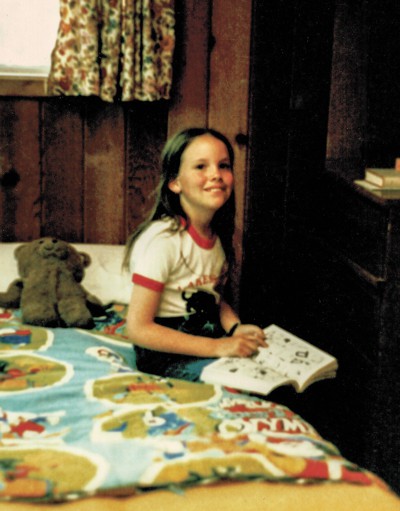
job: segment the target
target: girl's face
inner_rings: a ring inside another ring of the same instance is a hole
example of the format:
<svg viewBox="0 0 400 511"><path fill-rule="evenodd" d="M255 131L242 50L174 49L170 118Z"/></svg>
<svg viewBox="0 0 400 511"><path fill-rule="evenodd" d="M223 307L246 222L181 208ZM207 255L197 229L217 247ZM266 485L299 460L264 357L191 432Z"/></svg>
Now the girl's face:
<svg viewBox="0 0 400 511"><path fill-rule="evenodd" d="M180 195L181 206L191 220L205 215L210 218L226 203L232 193L234 180L228 150L223 142L209 134L204 134L192 140L182 154L178 176L168 184L170 190Z"/></svg>

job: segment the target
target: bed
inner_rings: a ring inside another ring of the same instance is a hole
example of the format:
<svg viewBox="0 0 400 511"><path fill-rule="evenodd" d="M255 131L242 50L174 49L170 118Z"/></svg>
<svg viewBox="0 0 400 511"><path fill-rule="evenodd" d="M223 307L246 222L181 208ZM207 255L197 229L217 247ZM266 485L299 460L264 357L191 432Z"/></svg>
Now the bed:
<svg viewBox="0 0 400 511"><path fill-rule="evenodd" d="M75 244L76 248L89 254L92 261L85 274L83 286L107 305L105 314L95 319L95 327L89 330L36 327L22 323L19 309L0 309L0 509L14 511L39 509L132 511L184 509L188 511L217 507L221 510L313 509L400 510L400 499L380 478L343 458L335 445L320 436L311 424L284 405L217 386L193 383L147 375L136 370L134 352L124 333L125 314L130 293L130 279L121 269L123 246ZM18 274L13 254L18 243L0 243L0 290L4 290Z"/></svg>

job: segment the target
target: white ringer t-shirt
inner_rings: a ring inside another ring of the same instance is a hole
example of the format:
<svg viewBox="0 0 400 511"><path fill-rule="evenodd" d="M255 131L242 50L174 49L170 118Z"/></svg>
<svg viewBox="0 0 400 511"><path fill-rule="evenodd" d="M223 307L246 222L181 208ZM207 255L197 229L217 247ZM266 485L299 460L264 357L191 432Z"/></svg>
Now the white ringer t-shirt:
<svg viewBox="0 0 400 511"><path fill-rule="evenodd" d="M225 282L227 271L226 258L219 237L209 239L201 237L192 226L176 229L174 220L167 218L152 222L136 241L133 248L130 263L133 284L143 286L161 293L161 300L156 317L175 317L184 316L191 312L188 308L188 301L191 295L199 291L212 294L218 304L220 300L220 293Z"/></svg>

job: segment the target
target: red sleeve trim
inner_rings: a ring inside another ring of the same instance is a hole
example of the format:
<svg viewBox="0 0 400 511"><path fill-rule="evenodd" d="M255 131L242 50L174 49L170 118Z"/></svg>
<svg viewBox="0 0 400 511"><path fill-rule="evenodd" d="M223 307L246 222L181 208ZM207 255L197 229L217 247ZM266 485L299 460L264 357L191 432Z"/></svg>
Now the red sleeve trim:
<svg viewBox="0 0 400 511"><path fill-rule="evenodd" d="M162 292L164 288L164 284L163 283L144 276L139 274L134 273L132 277L132 282L139 285L158 292Z"/></svg>

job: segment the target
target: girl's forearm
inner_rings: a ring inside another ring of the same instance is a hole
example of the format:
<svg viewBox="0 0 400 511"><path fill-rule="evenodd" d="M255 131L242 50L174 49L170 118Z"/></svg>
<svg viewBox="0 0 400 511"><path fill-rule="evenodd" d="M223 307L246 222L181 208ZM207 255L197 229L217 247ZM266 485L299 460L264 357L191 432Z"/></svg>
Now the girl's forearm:
<svg viewBox="0 0 400 511"><path fill-rule="evenodd" d="M220 318L221 324L225 331L228 332L232 329L232 327L239 323L240 323L240 319L231 306L226 302L222 300L220 304Z"/></svg>

